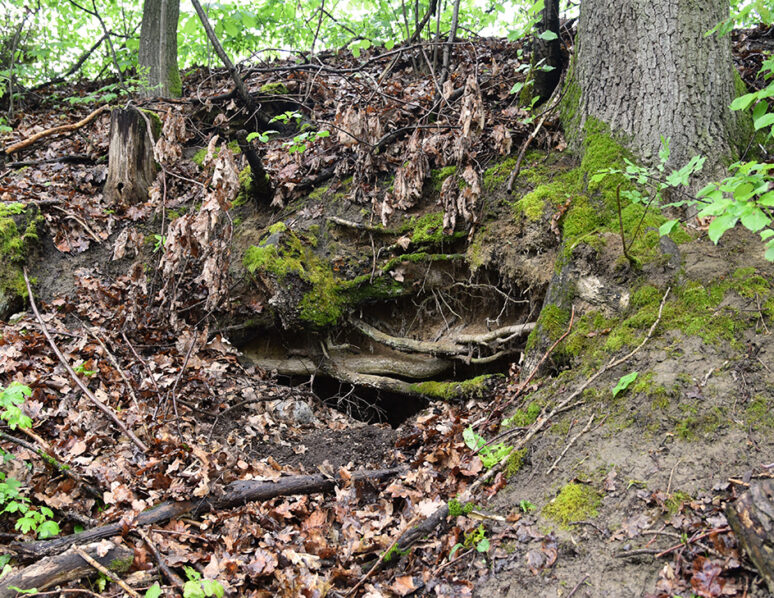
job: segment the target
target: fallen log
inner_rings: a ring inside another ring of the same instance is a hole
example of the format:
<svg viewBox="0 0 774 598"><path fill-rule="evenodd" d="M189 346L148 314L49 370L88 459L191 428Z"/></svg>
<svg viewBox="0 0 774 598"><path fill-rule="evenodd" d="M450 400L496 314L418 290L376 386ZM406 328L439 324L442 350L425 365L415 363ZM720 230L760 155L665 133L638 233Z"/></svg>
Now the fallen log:
<svg viewBox="0 0 774 598"><path fill-rule="evenodd" d="M10 548L20 554L38 557L58 554L74 544L81 544L124 534L133 528L160 523L187 513L197 515L212 511L227 509L255 501L267 500L280 496L284 496L330 492L343 480L339 477L334 478L321 474L287 476L274 482L251 480L238 480L228 485L221 496L208 496L198 500L171 502L164 502L149 510L140 513L133 522L121 521L60 538L11 544ZM353 473L351 478L353 482L382 480L393 476L404 471L403 466L389 469L365 471Z"/></svg>
<svg viewBox="0 0 774 598"><path fill-rule="evenodd" d="M42 591L53 586L69 582L96 573L94 567L85 560L71 547L70 549L56 556L44 558L27 567L0 579L0 598L13 598L20 594L15 588L24 591L34 590ZM83 551L108 570L118 573L126 571L131 565L133 561L134 551L129 547L108 542L95 542L83 547Z"/></svg>
<svg viewBox="0 0 774 598"><path fill-rule="evenodd" d="M766 479L755 483L733 503L728 505L726 509L727 519L739 542L768 586L770 592L774 593L774 479Z"/></svg>

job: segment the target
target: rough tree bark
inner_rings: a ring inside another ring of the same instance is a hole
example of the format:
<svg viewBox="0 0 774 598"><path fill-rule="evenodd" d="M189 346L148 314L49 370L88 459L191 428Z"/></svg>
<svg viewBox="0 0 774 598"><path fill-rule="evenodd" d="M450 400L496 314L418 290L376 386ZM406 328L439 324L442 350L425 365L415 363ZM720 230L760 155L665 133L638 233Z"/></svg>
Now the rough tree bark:
<svg viewBox="0 0 774 598"><path fill-rule="evenodd" d="M148 97L181 97L182 87L177 61L177 30L179 14L179 0L144 0L139 52L139 64L142 69L147 70L148 83L141 93Z"/></svg>
<svg viewBox="0 0 774 598"><path fill-rule="evenodd" d="M660 148L660 136L670 137L671 165L681 165L698 152L708 157L705 173L712 176L707 167L717 166L722 157L733 154L732 140L735 132L736 116L727 108L735 96L735 80L729 37L704 36L715 24L727 17L730 3L726 0L584 0L581 6L574 73L569 82L568 100L577 106L572 123L564 123L574 133L582 132L585 122L591 117L606 123L611 130L628 138L630 147L644 160L652 158Z"/></svg>
<svg viewBox="0 0 774 598"><path fill-rule="evenodd" d="M106 200L112 204L132 205L147 200L149 188L156 176L157 168L153 153L153 140L149 138L146 119L154 116L145 116L137 109L131 106L125 110L115 108L111 113L109 158L109 165L107 178L103 192ZM156 134L160 131L152 131Z"/></svg>

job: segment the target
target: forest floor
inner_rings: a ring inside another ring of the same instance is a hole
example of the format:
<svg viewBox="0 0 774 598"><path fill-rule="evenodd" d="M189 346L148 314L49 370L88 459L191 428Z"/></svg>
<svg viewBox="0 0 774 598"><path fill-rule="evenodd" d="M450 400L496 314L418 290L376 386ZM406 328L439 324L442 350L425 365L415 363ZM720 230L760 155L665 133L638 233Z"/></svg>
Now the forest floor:
<svg viewBox="0 0 774 598"><path fill-rule="evenodd" d="M547 363L532 380L518 365L518 352L487 371L502 373L451 401L391 395L328 380L278 376L248 360L242 348L269 335L290 346L297 330L284 331L272 314L277 305L245 283L239 252L269 235L278 221L317 226L330 214L371 223L428 215L440 201L447 224L462 231L468 205L444 203L443 170L457 164L458 143L479 111L487 124L471 139L481 171L464 177L483 209L473 227L486 232L487 284L510 296L522 285L509 317L532 321L540 310L561 242L553 233L567 206L560 202L533 228L514 217L513 205L539 185L528 177L519 178L512 196L504 191L515 155L535 126L510 92L523 78L529 52L498 39L459 44L454 53L453 89L459 89L418 149L414 123L428 116L434 95L433 79L422 73L422 53L405 50L383 78L391 58L322 55L325 69L306 69L291 61L256 66L247 82L277 114L296 109L331 135L290 154L283 134L264 145L263 157L276 189L274 206L229 201L210 232L225 241L217 275L205 267L208 254L196 228L215 187L213 166L196 162L215 135L232 138L241 118L225 71L201 69L186 74L182 101L138 103L160 115L168 144L159 151L164 175L146 203L115 206L103 198L110 130L108 112L71 134L49 137L6 158L0 172L0 235L33 222L23 258L9 257L5 264L26 263L40 315L20 303L0 325L0 389L15 381L32 388L23 408L34 424L30 430L1 430L41 448L69 467L69 474L52 470L30 449L5 439L3 473L20 481L34 505L51 508L64 536L120 521L124 533L110 540L133 550L133 565L119 576L141 594L157 580L173 596L188 566L235 596L485 596L490 597L768 596L765 586L729 529L723 509L756 480L774 476L774 269L753 237L733 230L715 247L697 227L676 250L667 246L640 274L620 273L621 239L609 234L593 256L573 255L585 280L598 276L628 298L618 314L605 311L609 298L582 297L558 344L543 353ZM270 481L317 472L337 481L335 491L292 494L157 522L138 537L133 522L138 514L165 501L215 501L241 480ZM93 84L77 84L27 96L4 146L59 124L76 122L109 99ZM524 165L558 171L572 166L556 115L549 116ZM19 571L39 560L41 545L14 527L15 517L5 513L0 519L1 563ZM757 51L768 43L767 31L735 35L737 65L747 85L755 86ZM66 371L46 337L47 332L86 387L138 436L146 451L120 432ZM448 505L452 512L405 551L394 549L402 535ZM93 576L65 583L116 597L124 591ZM384 299L366 313L420 309L408 301L390 306ZM354 472L398 468L378 480L356 480ZM486 300L456 310L483 319ZM408 163L425 154L433 167L411 173ZM468 94L465 73L479 72L480 91ZM456 238L470 262L476 236ZM381 152L370 152L391 130L409 133L389 140ZM622 375L638 373L628 388L612 393ZM172 233L168 223L187 218L188 233ZM394 280L410 276L409 265L391 271ZM702 318L678 311L689 302ZM483 437L496 447L473 450ZM510 454L498 463L497 442ZM352 260L348 276L363 274ZM364 153L357 136L371 144Z"/></svg>

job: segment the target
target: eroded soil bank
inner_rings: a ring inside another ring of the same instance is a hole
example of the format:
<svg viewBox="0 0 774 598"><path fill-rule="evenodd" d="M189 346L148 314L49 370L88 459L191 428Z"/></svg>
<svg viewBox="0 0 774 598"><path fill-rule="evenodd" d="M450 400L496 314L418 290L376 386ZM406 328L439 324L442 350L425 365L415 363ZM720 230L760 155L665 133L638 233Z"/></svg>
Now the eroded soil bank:
<svg viewBox="0 0 774 598"><path fill-rule="evenodd" d="M525 157L513 194L506 191L517 147L492 131L524 110L511 105L510 81L491 76L477 89L460 65L448 131L414 130L381 154L359 146L346 135L292 157L284 146L292 132L262 150L279 193L275 205L257 204L232 125L214 126L215 113L195 102L160 114L169 153L162 156L170 176L138 206L107 205L100 193L104 164L12 166L2 180L27 209L0 212L3 247L13 250L2 288L23 296L21 265L28 267L43 316L39 320L17 299L0 328L0 381L26 383L34 391L27 404L38 438L100 492L91 497L83 484L22 463L35 457L15 444L8 472L32 489L34 500L53 508L65 534L136 515L154 504L217 495L230 482L322 472L342 481L335 493L273 498L193 519L177 518L150 531L167 564L180 573L190 565L238 596L344 595L357 584L367 596L579 596L768 595L727 528L723 507L757 479L769 476L774 435L772 411L774 270L755 239L734 231L712 246L702 229L682 223L666 238L656 232L666 218L641 204L617 204L620 179L591 180L595 171L620 165L625 152L592 122L583 161L567 153L555 121ZM367 105L342 115L355 101L342 80L314 87L319 109L312 117L368 131ZM147 454L132 446L75 386L42 335L44 326L91 389L148 442ZM494 72L517 55L510 45L487 41L474 56L459 48L459 64L482 59ZM142 540L127 536L139 556L128 581L145 588L160 575ZM451 513L410 548L395 545L401 534L443 508ZM347 484L351 471L396 466L403 472L387 483ZM408 59L397 65L406 106L423 81ZM305 78L290 74L275 111L297 108ZM95 160L106 157L108 138L103 121L88 141ZM479 161L459 157L459 130L466 129ZM268 73L250 83L270 107ZM76 138L50 148L78 154L86 142ZM2 532L15 542L23 540L6 521ZM204 73L192 73L188 87L210 80ZM477 109L489 128L477 129Z"/></svg>

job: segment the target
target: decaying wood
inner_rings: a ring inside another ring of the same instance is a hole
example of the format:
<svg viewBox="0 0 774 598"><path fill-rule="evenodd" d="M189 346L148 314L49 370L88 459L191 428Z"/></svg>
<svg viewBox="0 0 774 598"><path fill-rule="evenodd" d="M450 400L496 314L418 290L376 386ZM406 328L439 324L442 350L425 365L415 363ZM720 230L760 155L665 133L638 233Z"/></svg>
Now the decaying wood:
<svg viewBox="0 0 774 598"><path fill-rule="evenodd" d="M749 490L742 494L737 501L727 506L726 515L729 523L741 545L751 559L760 575L766 582L770 592L774 592L774 480L766 479L751 484Z"/></svg>
<svg viewBox="0 0 774 598"><path fill-rule="evenodd" d="M85 394L94 405L114 422L121 431L125 433L134 444L144 453L148 450L144 443L118 418L116 414L103 403L92 393L75 372L56 344L38 310L35 302L34 295L29 280L26 268L23 268L23 274L31 308L45 336L64 368L66 369L73 380Z"/></svg>
<svg viewBox="0 0 774 598"><path fill-rule="evenodd" d="M4 153L8 155L25 148L46 137L62 133L71 132L84 127L110 107L106 105L95 110L82 120L76 123L52 128L35 134L26 139L5 148Z"/></svg>
<svg viewBox="0 0 774 598"><path fill-rule="evenodd" d="M111 571L77 545L73 545L72 550L85 561L109 580L113 581L127 593L132 598L141 598L140 594L134 590L118 577L111 575Z"/></svg>
<svg viewBox="0 0 774 598"><path fill-rule="evenodd" d="M73 548L56 556L44 558L18 572L12 573L0 580L0 598L15 598L19 593L14 588L25 590L35 588L40 591L96 573L94 567L83 559ZM83 551L98 562L102 566L113 572L122 572L128 569L133 561L134 552L131 548L105 541L92 543L83 547Z"/></svg>
<svg viewBox="0 0 774 598"><path fill-rule="evenodd" d="M251 480L238 480L228 485L221 496L208 496L198 500L166 502L139 514L133 522L117 522L61 538L28 542L10 545L12 549L19 553L38 557L57 554L74 544L81 544L122 534L129 528L161 523L187 513L194 515L231 508L255 501L268 500L275 497L318 493L331 491L344 480L339 477L332 477L321 474L289 476L273 482ZM390 469L353 472L350 482L377 481L389 478L404 471L402 466Z"/></svg>
<svg viewBox="0 0 774 598"><path fill-rule="evenodd" d="M103 193L106 200L110 203L121 203L128 205L144 202L148 197L148 190L155 179L158 169L154 156L154 140L150 138L144 116L137 108L131 106L126 109L114 109L111 114L108 174Z"/></svg>

